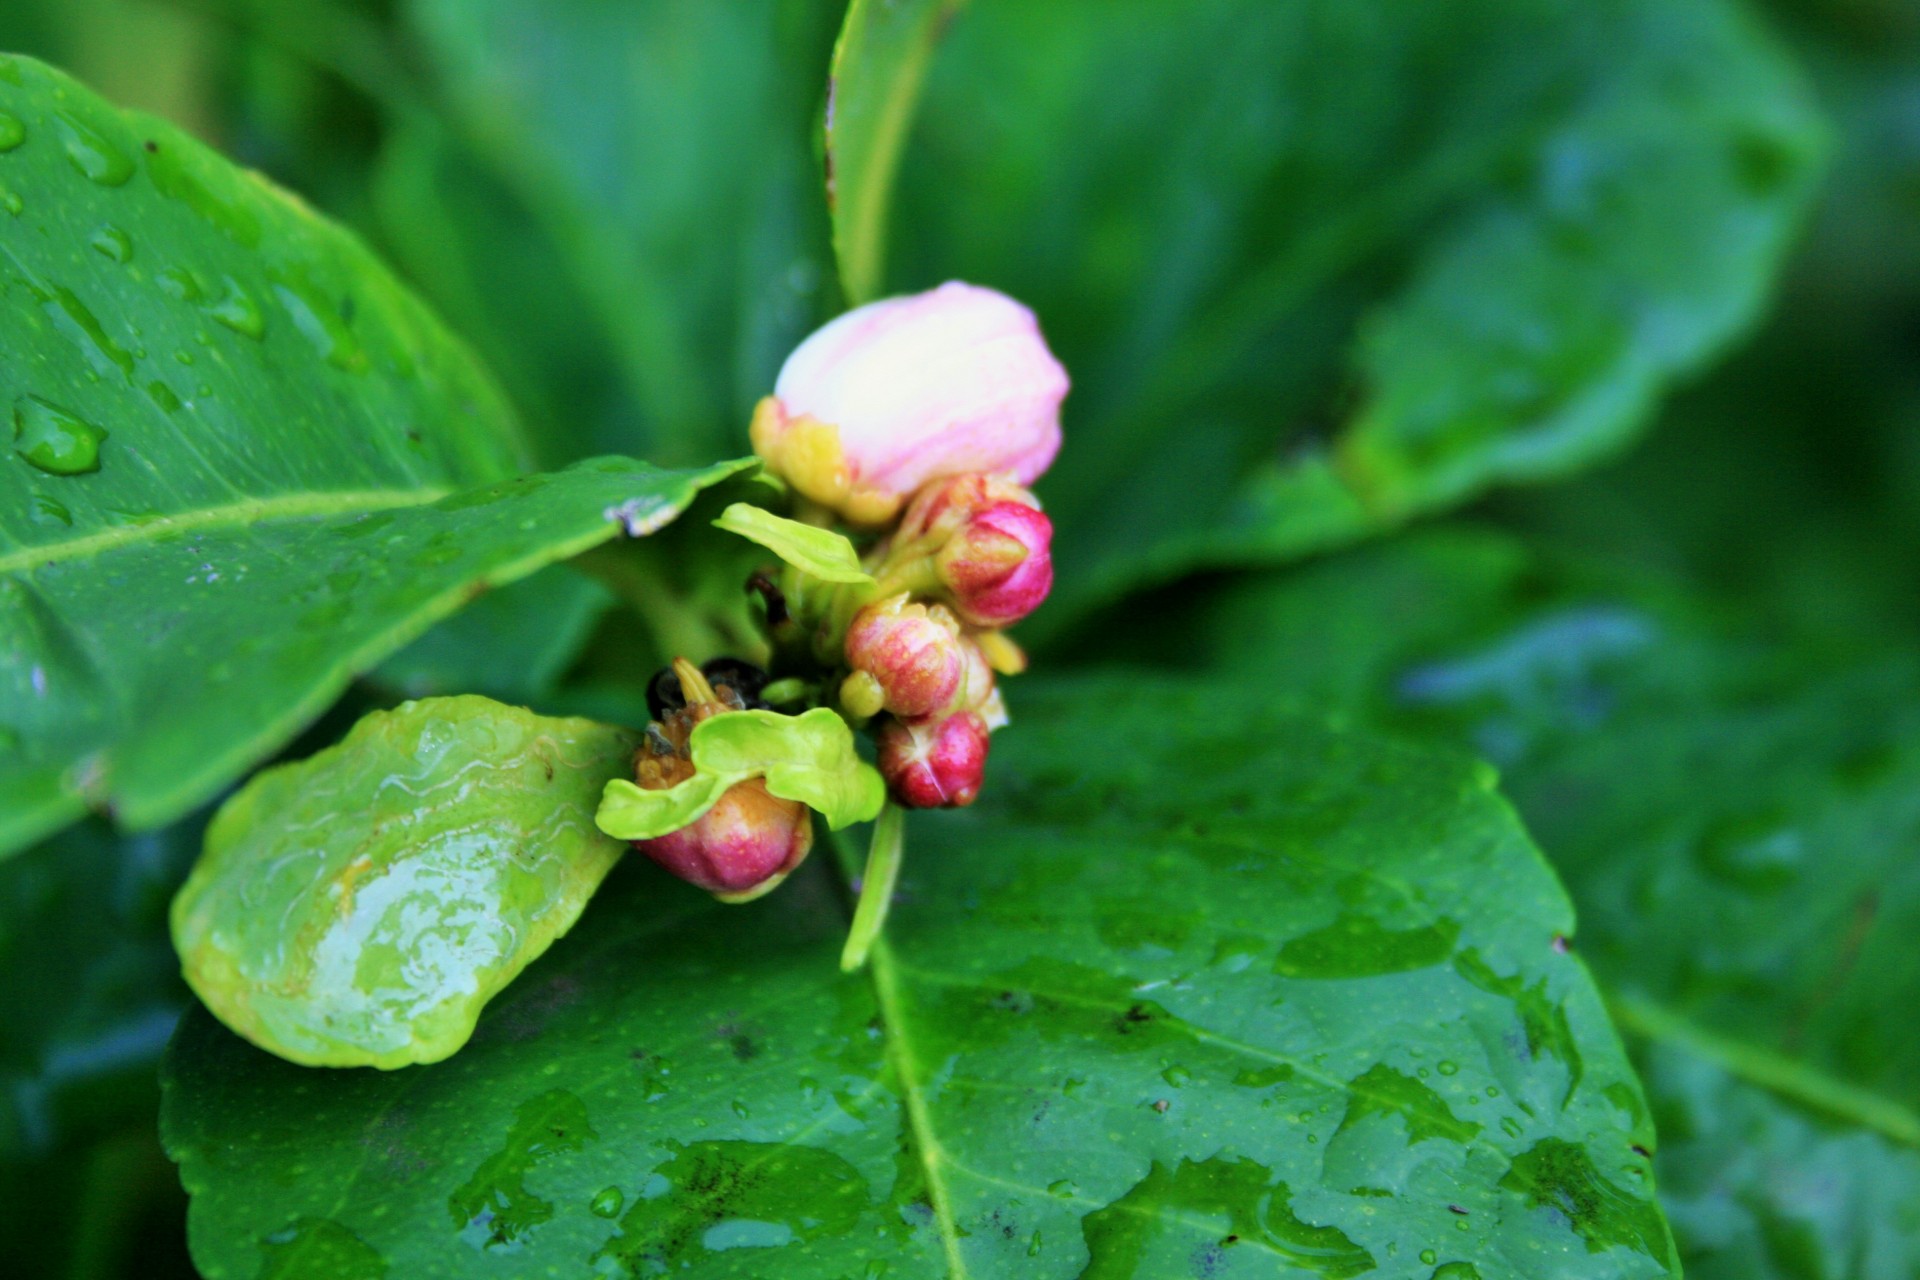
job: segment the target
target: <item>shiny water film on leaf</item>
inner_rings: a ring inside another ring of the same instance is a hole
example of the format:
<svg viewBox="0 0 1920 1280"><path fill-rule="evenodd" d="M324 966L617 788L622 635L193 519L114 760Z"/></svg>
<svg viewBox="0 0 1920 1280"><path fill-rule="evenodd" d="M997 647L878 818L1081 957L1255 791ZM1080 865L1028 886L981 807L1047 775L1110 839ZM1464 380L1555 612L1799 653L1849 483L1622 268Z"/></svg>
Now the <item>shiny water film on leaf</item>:
<svg viewBox="0 0 1920 1280"><path fill-rule="evenodd" d="M1654 1139L1639 1092L1582 965L1555 943L1573 925L1566 900L1481 770L1455 754L1422 752L1250 704L1239 686L1137 679L1027 686L1021 727L995 755L993 781L974 808L915 824L894 918L859 976L837 970L846 909L828 858L813 858L774 896L728 908L636 859L616 871L586 921L495 1001L456 1060L396 1076L305 1072L254 1050L202 1015L185 1024L166 1068L165 1136L191 1192L196 1260L211 1278L253 1275L263 1241L323 1230L390 1274L601 1272L617 1276L1145 1277L1248 1274L1653 1277L1677 1275L1642 1153Z"/></svg>
<svg viewBox="0 0 1920 1280"><path fill-rule="evenodd" d="M0 107L20 128L18 143L0 153L0 181L24 200L0 251L0 437L0 631L0 852L11 852L95 805L138 827L177 818L283 742L362 670L479 591L618 534L605 511L646 508L656 528L721 470L676 475L620 462L510 484L525 452L508 409L469 353L349 235L164 122L115 110L63 75L22 58L5 60Z"/></svg>
<svg viewBox="0 0 1920 1280"><path fill-rule="evenodd" d="M624 847L596 830L591 817L602 785L630 770L636 735L581 719L553 719L470 695L422 700L367 716L339 743L306 760L265 770L224 805L208 830L204 855L172 906L173 935L191 986L228 1025L275 1054L307 1065L396 1067L445 1058L464 1045L483 1006L572 925Z"/></svg>
<svg viewBox="0 0 1920 1280"><path fill-rule="evenodd" d="M1750 617L1720 615L1653 578L1540 553L1507 536L1456 528L1405 538L1276 579L1250 578L1213 597L1181 644L1221 670L1282 672L1282 692L1362 721L1467 746L1499 763L1507 788L1568 883L1582 914L1579 947L1606 988L1613 1016L1642 1064L1660 1133L1662 1191L1688 1275L1718 1280L1795 1280L1828 1275L1831 1258L1863 1259L1861 1275L1902 1275L1920 1265L1920 1055L1900 1027L1916 971L1908 941L1920 922L1920 665L1909 652L1803 636L1783 643Z"/></svg>

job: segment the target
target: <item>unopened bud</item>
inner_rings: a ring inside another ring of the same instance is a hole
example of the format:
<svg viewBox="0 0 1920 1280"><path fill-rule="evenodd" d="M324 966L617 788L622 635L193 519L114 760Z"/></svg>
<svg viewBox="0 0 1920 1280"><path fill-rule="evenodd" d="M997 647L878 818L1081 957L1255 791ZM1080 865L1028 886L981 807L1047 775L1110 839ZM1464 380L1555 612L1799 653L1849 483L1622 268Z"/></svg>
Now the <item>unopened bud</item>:
<svg viewBox="0 0 1920 1280"><path fill-rule="evenodd" d="M872 676L882 695L884 709L904 718L925 715L949 706L958 691L966 671L967 660L957 626L945 609L933 611L901 594L867 605L856 614L846 633L845 652L849 667Z"/></svg>
<svg viewBox="0 0 1920 1280"><path fill-rule="evenodd" d="M879 525L893 519L907 498L936 478L970 472L1007 473L1029 484L1048 468L1060 446L1059 406L1069 387L1067 375L1049 351L1030 310L996 291L951 281L926 293L876 302L849 312L815 332L788 357L771 396L756 411L751 435L756 453L800 492L858 524Z"/></svg>
<svg viewBox="0 0 1920 1280"><path fill-rule="evenodd" d="M971 474L934 482L917 494L888 543L880 573L886 578L946 601L967 625L982 629L1001 628L1026 617L1045 599L1052 586L1051 524L1030 492L1005 477Z"/></svg>
<svg viewBox="0 0 1920 1280"><path fill-rule="evenodd" d="M690 825L663 836L634 842L636 848L675 876L731 900L748 899L772 888L807 857L812 841L811 814L806 805L772 796L760 778L734 784L707 812Z"/></svg>
<svg viewBox="0 0 1920 1280"><path fill-rule="evenodd" d="M954 610L973 627L1003 627L1026 617L1047 598L1053 581L1050 547L1052 528L1048 517L1036 508L1010 502L1000 502L978 512L950 539L935 557L935 573L947 590Z"/></svg>
<svg viewBox="0 0 1920 1280"><path fill-rule="evenodd" d="M979 793L989 748L989 728L981 716L970 710L948 715L885 723L878 735L877 763L895 801L910 808L962 807L971 804Z"/></svg>

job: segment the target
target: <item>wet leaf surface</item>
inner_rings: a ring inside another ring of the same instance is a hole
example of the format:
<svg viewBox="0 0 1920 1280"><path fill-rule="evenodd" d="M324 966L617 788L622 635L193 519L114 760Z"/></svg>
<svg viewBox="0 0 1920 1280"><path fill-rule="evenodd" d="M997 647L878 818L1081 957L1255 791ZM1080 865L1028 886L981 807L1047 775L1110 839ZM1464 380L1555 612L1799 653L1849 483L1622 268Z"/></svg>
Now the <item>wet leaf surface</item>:
<svg viewBox="0 0 1920 1280"><path fill-rule="evenodd" d="M11 852L97 806L140 828L173 820L279 746L364 669L478 592L616 535L662 524L723 469L674 474L616 460L550 477L513 478L523 453L511 415L471 356L351 237L165 123L113 109L73 81L26 59L0 60L0 111L18 124L20 139L0 156L7 233L0 254L0 520L0 851Z"/></svg>
<svg viewBox="0 0 1920 1280"><path fill-rule="evenodd" d="M837 971L847 900L824 856L759 903L728 908L629 859L575 929L487 1010L472 1044L448 1062L386 1074L300 1069L254 1050L199 1013L185 1023L166 1066L165 1134L194 1198L191 1238L208 1277L254 1276L269 1259L312 1276L576 1273L716 1276L1115 1276L1352 1275L1663 1276L1675 1273L1642 1155L1653 1136L1640 1095L1582 965L1554 945L1573 926L1566 901L1479 766L1250 705L1230 687L1099 680L1021 689L1021 724L1004 736L979 805L912 825L902 898L865 975Z"/></svg>
<svg viewBox="0 0 1920 1280"><path fill-rule="evenodd" d="M1499 764L1506 788L1568 884L1581 914L1577 945L1605 986L1615 1018L1643 1063L1660 1130L1662 1190L1690 1277L1902 1276L1920 1263L1920 1050L1901 1030L1917 973L1909 940L1920 921L1920 658L1907 650L1775 636L1754 619L1716 614L1666 584L1533 553L1502 537L1456 530L1340 557L1279 582L1251 580L1216 597L1200 626L1213 637L1209 660L1231 669L1285 673L1276 683L1308 705L1340 709L1357 720L1466 746Z"/></svg>

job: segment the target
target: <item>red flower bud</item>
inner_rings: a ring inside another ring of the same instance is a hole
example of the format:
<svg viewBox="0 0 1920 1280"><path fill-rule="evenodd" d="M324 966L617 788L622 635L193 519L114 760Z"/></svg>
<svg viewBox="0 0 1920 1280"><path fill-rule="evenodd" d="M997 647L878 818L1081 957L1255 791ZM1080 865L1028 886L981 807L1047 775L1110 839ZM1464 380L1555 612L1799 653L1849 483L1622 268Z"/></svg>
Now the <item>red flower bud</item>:
<svg viewBox="0 0 1920 1280"><path fill-rule="evenodd" d="M927 717L909 721L893 720L884 725L878 733L878 765L896 802L911 808L961 807L971 804L979 792L989 748L989 731L983 716L971 711L961 711L941 718Z"/></svg>
<svg viewBox="0 0 1920 1280"><path fill-rule="evenodd" d="M902 717L921 716L946 708L958 693L967 665L957 623L942 608L931 612L924 604L911 604L903 593L867 606L857 613L847 631L845 650L849 666L872 675L884 696L884 709Z"/></svg>

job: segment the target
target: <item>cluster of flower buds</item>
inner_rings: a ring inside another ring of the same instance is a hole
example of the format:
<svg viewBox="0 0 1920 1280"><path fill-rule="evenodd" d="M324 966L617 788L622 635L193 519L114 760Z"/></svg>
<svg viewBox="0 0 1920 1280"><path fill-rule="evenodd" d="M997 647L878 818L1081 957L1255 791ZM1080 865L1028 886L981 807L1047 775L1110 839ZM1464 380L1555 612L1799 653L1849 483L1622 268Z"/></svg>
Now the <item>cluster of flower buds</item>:
<svg viewBox="0 0 1920 1280"><path fill-rule="evenodd" d="M1007 721L995 676L1024 670L1025 657L1001 629L1022 619L1043 601L1052 584L1050 523L1031 494L1004 476L969 473L929 482L911 501L895 531L870 554L880 596L857 611L846 629L844 655L850 673L841 685L841 704L854 716L886 715L875 728L879 765L897 802L915 808L963 806L972 802L981 786L990 732Z"/></svg>
<svg viewBox="0 0 1920 1280"><path fill-rule="evenodd" d="M1060 446L1059 407L1068 387L1067 375L1048 350L1030 310L996 292L955 282L917 296L888 300L855 310L823 328L795 350L756 416L752 441L764 461L802 496L853 525L881 532L864 560L877 585L863 592L841 592L860 605L845 624L840 705L853 719L873 719L879 766L897 803L910 807L951 807L972 803L982 783L990 732L1007 721L994 676L1023 670L1026 659L1001 630L1029 615L1052 588L1051 524L1026 486L1044 472Z"/></svg>
<svg viewBox="0 0 1920 1280"><path fill-rule="evenodd" d="M693 724L782 689L872 732L880 773L895 804L912 808L967 806L980 794L991 732L1007 722L995 677L1023 671L1026 656L1003 632L1043 602L1052 586L1051 524L1030 489L1061 447L1059 410L1069 384L1028 309L993 290L952 282L925 293L862 306L824 326L793 351L751 422L751 442L769 472L787 485L808 539L838 541L858 573L825 579L789 553L778 581L762 573L754 581L768 601L776 687L765 690L765 674L735 662L701 672L682 660L656 680L655 719L636 762L640 789L669 789L691 775L687 743ZM726 896L740 897L790 871L808 851L807 813L754 781L738 784L696 823L637 845L675 874ZM837 522L863 542L862 553L828 530Z"/></svg>

